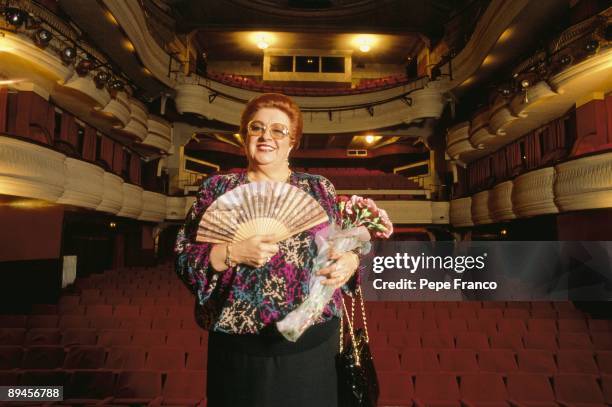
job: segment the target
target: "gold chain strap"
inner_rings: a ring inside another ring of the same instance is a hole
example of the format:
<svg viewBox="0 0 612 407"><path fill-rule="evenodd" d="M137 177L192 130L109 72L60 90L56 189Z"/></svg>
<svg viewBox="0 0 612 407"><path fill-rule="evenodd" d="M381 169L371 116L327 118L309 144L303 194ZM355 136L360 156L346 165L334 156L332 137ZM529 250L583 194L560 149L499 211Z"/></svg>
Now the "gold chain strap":
<svg viewBox="0 0 612 407"><path fill-rule="evenodd" d="M360 360L357 348L357 344L354 333L353 325L351 321L349 320L348 315L349 315L344 300L343 296L342 301L343 309L347 316L347 323L349 328L349 332L353 346L353 351L356 365L360 367Z"/></svg>
<svg viewBox="0 0 612 407"><path fill-rule="evenodd" d="M366 342L370 343L369 342L369 335L368 330L367 321L364 303L362 289L361 291L361 286L358 286L356 291L359 296L360 300L361 309L362 317L364 325L365 336Z"/></svg>

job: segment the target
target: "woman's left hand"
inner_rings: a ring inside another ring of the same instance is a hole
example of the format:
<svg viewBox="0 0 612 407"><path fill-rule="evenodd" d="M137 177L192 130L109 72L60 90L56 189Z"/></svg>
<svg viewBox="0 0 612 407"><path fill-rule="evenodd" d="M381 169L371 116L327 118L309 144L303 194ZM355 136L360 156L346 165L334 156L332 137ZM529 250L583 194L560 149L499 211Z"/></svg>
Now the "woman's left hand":
<svg viewBox="0 0 612 407"><path fill-rule="evenodd" d="M330 285L336 288L338 288L345 284L353 276L359 265L359 258L354 252L334 253L332 252L329 257L330 260L336 260L333 264L318 271L317 275L326 276L326 279L321 282L324 285Z"/></svg>

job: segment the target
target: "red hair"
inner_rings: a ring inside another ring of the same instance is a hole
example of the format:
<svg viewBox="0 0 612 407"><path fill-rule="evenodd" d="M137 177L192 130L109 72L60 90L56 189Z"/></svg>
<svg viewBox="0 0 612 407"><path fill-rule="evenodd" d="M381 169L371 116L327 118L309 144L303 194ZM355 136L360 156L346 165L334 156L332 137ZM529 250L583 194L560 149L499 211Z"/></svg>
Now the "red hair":
<svg viewBox="0 0 612 407"><path fill-rule="evenodd" d="M291 98L285 95L277 93L265 93L255 97L248 102L241 116L239 133L245 141L247 134L247 124L253 118L257 111L264 108L272 108L277 109L285 113L288 117L290 121L290 138L293 144L294 150L298 147L302 136L303 126L303 117L299 107Z"/></svg>

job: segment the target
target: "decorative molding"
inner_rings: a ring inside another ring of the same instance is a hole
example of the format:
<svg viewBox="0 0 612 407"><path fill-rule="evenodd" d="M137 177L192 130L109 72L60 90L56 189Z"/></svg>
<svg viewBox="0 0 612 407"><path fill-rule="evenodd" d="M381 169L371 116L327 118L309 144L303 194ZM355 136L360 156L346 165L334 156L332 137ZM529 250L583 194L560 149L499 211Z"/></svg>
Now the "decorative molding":
<svg viewBox="0 0 612 407"><path fill-rule="evenodd" d="M147 122L148 130L147 136L142 143L143 144L156 148L165 152L169 151L172 145L172 128L170 124L161 118L154 116L150 116Z"/></svg>
<svg viewBox="0 0 612 407"><path fill-rule="evenodd" d="M142 196L143 205L141 215L137 218L140 220L155 222L159 222L165 220L167 210L166 205L167 196L159 193L148 191L143 191Z"/></svg>
<svg viewBox="0 0 612 407"><path fill-rule="evenodd" d="M121 177L105 171L103 179L104 188L102 201L96 209L99 211L107 212L113 214L117 214L121 209L123 205L123 184L124 182Z"/></svg>
<svg viewBox="0 0 612 407"><path fill-rule="evenodd" d="M554 167L548 167L529 172L518 176L514 181L514 187L512 193L513 210L516 215L522 217L526 217L544 214L558 213L559 211L554 201L553 184L554 186L555 171Z"/></svg>
<svg viewBox="0 0 612 407"><path fill-rule="evenodd" d="M363 94L321 97L295 96L294 100L304 111L304 133L329 134L368 130L396 125L426 118L439 118L446 103L443 94L449 81L443 80L428 82L422 79L415 82L380 91ZM225 85L208 79L205 87L196 83L181 83L177 85L175 103L179 113L193 113L211 119L234 125L239 125L240 113L244 107L244 103L259 93ZM412 106L407 105L398 98L409 92L412 100ZM209 96L216 93L226 95L230 98L218 96L210 103ZM369 113L367 108L370 104L373 110ZM386 101L379 104L375 101ZM188 81L188 77L183 78Z"/></svg>
<svg viewBox="0 0 612 407"><path fill-rule="evenodd" d="M554 186L555 200L560 210L564 211L603 208L612 208L612 152L574 159L555 166L557 174L556 181Z"/></svg>
<svg viewBox="0 0 612 407"><path fill-rule="evenodd" d="M455 199L450 201L450 218L451 224L455 227L467 227L475 225L472 219L472 197L465 197L463 198Z"/></svg>
<svg viewBox="0 0 612 407"><path fill-rule="evenodd" d="M174 81L168 77L168 70L176 70L177 66L169 66L170 56L164 49L160 47L155 39L150 33L140 3L136 0L103 0L104 4L112 14L134 45L135 50L145 66L157 80L170 87L174 87Z"/></svg>
<svg viewBox="0 0 612 407"><path fill-rule="evenodd" d="M104 108L111 101L111 97L107 90L97 88L90 74L82 77L75 72L69 80L64 85L64 87L84 95L90 98L92 102L92 108L97 109Z"/></svg>
<svg viewBox="0 0 612 407"><path fill-rule="evenodd" d="M166 199L166 213L165 217L169 220L180 220L185 218L186 214L186 197L174 197L168 196Z"/></svg>
<svg viewBox="0 0 612 407"><path fill-rule="evenodd" d="M65 169L66 179L64 194L56 201L58 203L96 209L102 201L104 190L104 180L103 176L105 171L99 166L77 159L66 157L64 162L66 170Z"/></svg>
<svg viewBox="0 0 612 407"><path fill-rule="evenodd" d="M490 215L489 208L489 197L490 191L486 190L477 193L472 196L472 204L471 209L472 215L472 219L475 224L488 224L494 222Z"/></svg>
<svg viewBox="0 0 612 407"><path fill-rule="evenodd" d="M117 92L111 99L109 103L102 109L102 113L109 116L115 118L120 124L116 127L120 128L124 127L129 121L131 117L128 98L127 94L124 92Z"/></svg>
<svg viewBox="0 0 612 407"><path fill-rule="evenodd" d="M55 202L63 195L66 176L64 163L65 155L29 142L7 137L0 137L0 195L12 195L39 199Z"/></svg>
<svg viewBox="0 0 612 407"><path fill-rule="evenodd" d="M116 215L121 216L137 219L142 212L143 206L143 189L138 186L124 182L122 185L123 195L123 199L122 206L120 210Z"/></svg>
<svg viewBox="0 0 612 407"><path fill-rule="evenodd" d="M512 197L513 183L512 181L505 181L494 186L489 192L489 203L490 217L495 221L502 221L515 219L516 215L513 211Z"/></svg>
<svg viewBox="0 0 612 407"><path fill-rule="evenodd" d="M130 97L129 104L130 118L126 125L120 130L130 134L135 137L140 141L142 141L146 138L147 134L147 124L148 116L147 111L145 106L139 102L131 98Z"/></svg>
<svg viewBox="0 0 612 407"><path fill-rule="evenodd" d="M469 140L470 134L469 135L470 122L461 122L449 129L447 137L447 153L453 160L458 159L460 155L466 152L475 150Z"/></svg>

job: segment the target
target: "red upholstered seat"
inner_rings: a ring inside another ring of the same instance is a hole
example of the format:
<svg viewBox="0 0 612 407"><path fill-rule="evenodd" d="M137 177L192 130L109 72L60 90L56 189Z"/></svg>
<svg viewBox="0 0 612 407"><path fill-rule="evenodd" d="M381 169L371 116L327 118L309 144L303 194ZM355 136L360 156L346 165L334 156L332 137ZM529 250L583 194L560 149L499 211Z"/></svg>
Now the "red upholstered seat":
<svg viewBox="0 0 612 407"><path fill-rule="evenodd" d="M454 373L477 372L479 369L476 357L476 352L472 350L462 349L455 349L449 350L439 350L440 371Z"/></svg>
<svg viewBox="0 0 612 407"><path fill-rule="evenodd" d="M78 404L93 404L98 403L103 404L110 401L113 393L115 378L114 372L107 370L85 370L81 371L74 371L67 381L64 391L64 399L63 403L71 405Z"/></svg>
<svg viewBox="0 0 612 407"><path fill-rule="evenodd" d="M492 373L474 373L472 374L462 374L460 378L460 389L462 401L471 406L483 406L492 407L496 406L503 407L508 407L506 400L508 397L507 390L503 380L503 375Z"/></svg>
<svg viewBox="0 0 612 407"><path fill-rule="evenodd" d="M588 332L588 328L585 319L576 319L578 318L572 319L561 318L558 320L559 332Z"/></svg>
<svg viewBox="0 0 612 407"><path fill-rule="evenodd" d="M392 347L398 349L417 349L421 348L420 335L415 333L405 332L390 332L388 336L388 344Z"/></svg>
<svg viewBox="0 0 612 407"><path fill-rule="evenodd" d="M186 354L184 349L178 348L171 348L163 346L165 347L154 347L149 350L145 365L145 369L165 372L173 370L183 370L185 367L185 362Z"/></svg>
<svg viewBox="0 0 612 407"><path fill-rule="evenodd" d="M608 404L612 404L612 376L608 375L602 375L601 378L602 391L604 396L605 402Z"/></svg>
<svg viewBox="0 0 612 407"><path fill-rule="evenodd" d="M63 329L71 328L80 329L84 329L89 328L90 318L80 315L61 315L58 322L58 328Z"/></svg>
<svg viewBox="0 0 612 407"><path fill-rule="evenodd" d="M557 373L557 367L554 360L552 352L544 350L521 350L516 353L520 372L531 373L538 373L551 375Z"/></svg>
<svg viewBox="0 0 612 407"><path fill-rule="evenodd" d="M48 345L56 345L60 344L61 338L61 333L59 329L53 328L30 328L26 333L25 340L24 342L25 346Z"/></svg>
<svg viewBox="0 0 612 407"><path fill-rule="evenodd" d="M185 368L187 370L206 370L207 356L207 351L203 348L192 348L187 350L187 356Z"/></svg>
<svg viewBox="0 0 612 407"><path fill-rule="evenodd" d="M54 369L54 370L45 369L37 370L24 370L21 375L20 382L20 386L64 386L66 383L69 376L68 372Z"/></svg>
<svg viewBox="0 0 612 407"><path fill-rule="evenodd" d="M399 370L400 366L399 354L397 350L389 348L372 348L373 357L375 366L377 370L386 371L392 371Z"/></svg>
<svg viewBox="0 0 612 407"><path fill-rule="evenodd" d="M197 405L204 402L205 392L206 373L204 370L187 372L183 371L174 371L168 373L162 392L163 399L162 402L165 405Z"/></svg>
<svg viewBox="0 0 612 407"><path fill-rule="evenodd" d="M523 338L523 342L526 349L543 349L548 350L555 351L558 347L555 334L550 332L529 332L524 334Z"/></svg>
<svg viewBox="0 0 612 407"><path fill-rule="evenodd" d="M423 348L446 349L450 348L454 348L454 339L452 335L448 333L440 332L423 332L422 337L422 344Z"/></svg>
<svg viewBox="0 0 612 407"><path fill-rule="evenodd" d="M112 403L127 404L146 404L155 400L159 401L159 399L162 395L162 376L160 372L148 371L121 371L118 376L116 385L114 390Z"/></svg>
<svg viewBox="0 0 612 407"><path fill-rule="evenodd" d="M391 406L406 407L412 406L412 398L414 393L414 389L412 377L409 373L403 372L380 372L378 375L380 386L380 394L378 404L384 406L389 405Z"/></svg>
<svg viewBox="0 0 612 407"><path fill-rule="evenodd" d="M509 333L499 334L490 335L490 344L492 349L508 349L516 351L523 349L523 343L520 334Z"/></svg>
<svg viewBox="0 0 612 407"><path fill-rule="evenodd" d="M25 352L22 362L21 367L25 369L53 369L60 368L63 364L65 356L64 348L59 346L30 346Z"/></svg>
<svg viewBox="0 0 612 407"><path fill-rule="evenodd" d="M0 327L5 328L26 328L26 324L27 318L25 315L0 315Z"/></svg>
<svg viewBox="0 0 612 407"><path fill-rule="evenodd" d="M171 330L167 332L167 345L171 347L191 348L195 348L201 346L201 338L200 331L196 330Z"/></svg>
<svg viewBox="0 0 612 407"><path fill-rule="evenodd" d="M557 331L556 320L551 318L546 319L542 318L533 318L527 321L528 330L531 332L547 332L554 333Z"/></svg>
<svg viewBox="0 0 612 407"><path fill-rule="evenodd" d="M477 319L467 318L468 328L469 331L480 332L486 333L488 335L494 335L498 333L496 319Z"/></svg>
<svg viewBox="0 0 612 407"><path fill-rule="evenodd" d="M126 329L115 329L111 330L102 330L98 331L98 338L97 345L105 347L128 346L131 344L131 331Z"/></svg>
<svg viewBox="0 0 612 407"><path fill-rule="evenodd" d="M0 346L18 345L22 345L24 343L26 330L25 328L0 328Z"/></svg>
<svg viewBox="0 0 612 407"><path fill-rule="evenodd" d="M402 349L400 352L400 367L401 371L413 374L421 373L438 372L440 371L439 360L436 351L429 349L421 349L417 350L413 349Z"/></svg>
<svg viewBox="0 0 612 407"><path fill-rule="evenodd" d="M118 370L138 370L144 368L146 359L146 352L143 348L137 347L113 347L108 350L108 354L103 368Z"/></svg>
<svg viewBox="0 0 612 407"><path fill-rule="evenodd" d="M553 377L555 394L557 400L567 405L578 405L601 406L605 406L605 401L603 395L595 377L590 375L568 374L560 374Z"/></svg>
<svg viewBox="0 0 612 407"><path fill-rule="evenodd" d="M559 406L555 402L555 397L549 377L542 374L511 373L507 375L507 384L508 396L510 399L520 403L520 405L529 406L555 407Z"/></svg>
<svg viewBox="0 0 612 407"><path fill-rule="evenodd" d="M19 385L21 375L21 371L13 370L2 370L0 367L0 386L15 386Z"/></svg>
<svg viewBox="0 0 612 407"><path fill-rule="evenodd" d="M518 367L514 351L506 349L494 349L490 350L482 350L478 352L478 361L480 370L484 372L502 373L504 374L518 371Z"/></svg>
<svg viewBox="0 0 612 407"><path fill-rule="evenodd" d="M158 329L156 330L150 329L152 330L134 330L132 338L132 346L141 346L145 347L160 346L165 345L166 341L166 331Z"/></svg>
<svg viewBox="0 0 612 407"><path fill-rule="evenodd" d="M612 320L592 319L588 320L588 327L590 332L612 332Z"/></svg>
<svg viewBox="0 0 612 407"><path fill-rule="evenodd" d="M577 350L559 350L556 355L559 373L577 373L599 375L599 369L595 361L593 351Z"/></svg>
<svg viewBox="0 0 612 407"><path fill-rule="evenodd" d="M97 369L103 366L106 356L105 348L93 346L77 346L69 349L64 361L63 368L66 369Z"/></svg>
<svg viewBox="0 0 612 407"><path fill-rule="evenodd" d="M115 305L113 315L119 318L138 318L140 315L140 306L136 305Z"/></svg>
<svg viewBox="0 0 612 407"><path fill-rule="evenodd" d="M612 351L598 351L595 356L599 370L601 374L612 374Z"/></svg>
<svg viewBox="0 0 612 407"><path fill-rule="evenodd" d="M456 342L456 347L462 349L471 349L476 350L487 349L489 348L489 344L487 335L481 332L460 332L455 334Z"/></svg>
<svg viewBox="0 0 612 407"><path fill-rule="evenodd" d="M589 334L585 333L561 332L557 337L560 349L574 349L593 350L594 347Z"/></svg>
<svg viewBox="0 0 612 407"><path fill-rule="evenodd" d="M59 317L56 315L29 315L27 322L27 328L56 328L58 325L58 321Z"/></svg>
<svg viewBox="0 0 612 407"><path fill-rule="evenodd" d="M93 329L75 329L69 328L62 331L61 343L63 346L88 345L96 345L97 341L97 331Z"/></svg>
<svg viewBox="0 0 612 407"><path fill-rule="evenodd" d="M415 377L415 386L414 399L418 405L430 405L459 406L460 393L456 375L451 374L433 373L431 374L417 374Z"/></svg>
<svg viewBox="0 0 612 407"><path fill-rule="evenodd" d="M0 370L9 370L16 369L20 367L24 352L21 346L0 346Z"/></svg>

